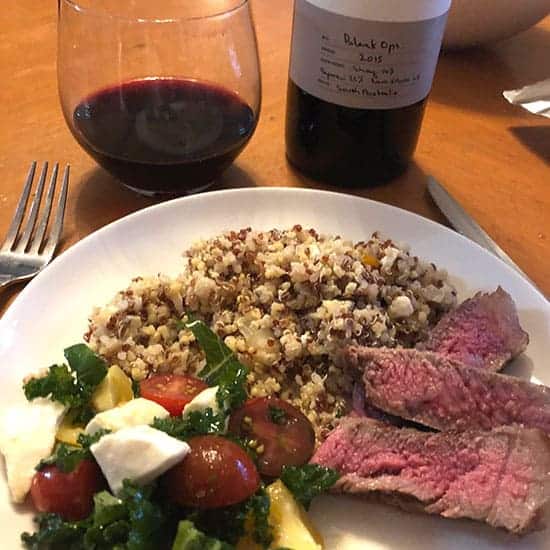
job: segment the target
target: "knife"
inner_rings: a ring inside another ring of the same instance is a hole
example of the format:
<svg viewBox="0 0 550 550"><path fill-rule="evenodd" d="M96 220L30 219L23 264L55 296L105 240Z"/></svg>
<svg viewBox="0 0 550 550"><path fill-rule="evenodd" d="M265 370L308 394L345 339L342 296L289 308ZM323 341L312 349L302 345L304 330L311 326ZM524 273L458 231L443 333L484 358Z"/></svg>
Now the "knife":
<svg viewBox="0 0 550 550"><path fill-rule="evenodd" d="M428 175L428 191L436 204L457 232L468 238L495 255L511 267L525 279L536 289L541 292L534 283L500 247L474 220L450 194L445 188L432 177Z"/></svg>

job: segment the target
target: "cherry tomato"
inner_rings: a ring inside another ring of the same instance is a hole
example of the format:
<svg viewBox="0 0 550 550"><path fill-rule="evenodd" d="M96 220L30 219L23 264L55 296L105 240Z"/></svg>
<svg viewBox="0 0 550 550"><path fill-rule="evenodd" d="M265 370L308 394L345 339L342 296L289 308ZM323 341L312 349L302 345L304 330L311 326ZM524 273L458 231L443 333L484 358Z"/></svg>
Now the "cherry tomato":
<svg viewBox="0 0 550 550"><path fill-rule="evenodd" d="M315 436L313 428L309 420L296 408L282 399L265 397L249 400L239 409L231 415L229 423L229 432L245 439L257 441L256 449L258 456L257 464L260 473L265 476L272 477L279 477L285 465L298 466L307 463L313 454L315 443Z"/></svg>
<svg viewBox="0 0 550 550"><path fill-rule="evenodd" d="M78 520L87 517L93 509L93 495L106 487L106 483L99 466L92 460L85 459L81 461L73 471L66 473L62 471L55 465L47 466L36 473L33 478L30 491L32 500L35 507L39 512L49 512L56 513L68 520Z"/></svg>
<svg viewBox="0 0 550 550"><path fill-rule="evenodd" d="M257 470L253 462L246 452L237 444L221 436L207 435L192 437L188 442L191 449L185 458L177 465L167 472L163 479L163 484L170 499L182 506L189 506L207 509L227 506L241 502L256 492L260 484L260 478Z"/></svg>
<svg viewBox="0 0 550 550"><path fill-rule="evenodd" d="M172 416L176 416L181 415L184 407L199 393L208 388L208 385L201 380L190 376L175 374L162 374L155 375L139 383L141 397L154 401L167 409Z"/></svg>

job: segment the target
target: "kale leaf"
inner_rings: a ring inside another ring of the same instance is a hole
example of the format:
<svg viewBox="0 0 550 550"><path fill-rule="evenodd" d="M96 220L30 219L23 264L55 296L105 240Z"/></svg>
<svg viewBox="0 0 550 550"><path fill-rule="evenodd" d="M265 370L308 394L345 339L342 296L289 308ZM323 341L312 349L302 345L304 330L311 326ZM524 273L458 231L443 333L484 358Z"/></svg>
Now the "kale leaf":
<svg viewBox="0 0 550 550"><path fill-rule="evenodd" d="M269 523L270 501L269 497L263 488L262 488L249 498L247 506L250 515L252 519L252 539L263 547L268 548L273 539L272 528Z"/></svg>
<svg viewBox="0 0 550 550"><path fill-rule="evenodd" d="M164 538L166 534L165 527L167 523L166 510L161 509L160 506L152 501L153 487L142 488L124 480L122 490L119 497L127 509L129 526L127 545L128 549L135 550L156 549L163 546L160 543Z"/></svg>
<svg viewBox="0 0 550 550"><path fill-rule="evenodd" d="M197 529L190 520L179 521L177 533L171 550L234 550L234 546L222 541L209 537Z"/></svg>
<svg viewBox="0 0 550 550"><path fill-rule="evenodd" d="M94 511L87 519L74 522L66 521L56 514L42 514L35 519L39 529L34 534L24 533L21 538L25 547L32 550L151 550L159 549L173 537L174 531L171 527L171 511L163 508L153 501L154 486L139 487L125 480L121 493L118 498L105 491L98 493L94 496Z"/></svg>
<svg viewBox="0 0 550 550"><path fill-rule="evenodd" d="M243 502L234 505L221 508L206 510L195 509L187 516L197 527L201 531L215 538L235 545L246 532L250 532L253 539L263 548L268 548L272 540L272 531L268 519L270 507L270 499L262 486L256 493Z"/></svg>
<svg viewBox="0 0 550 550"><path fill-rule="evenodd" d="M307 510L313 498L327 490L334 485L340 476L338 472L332 469L315 464L306 464L302 466L284 466L281 476L281 479L286 486L293 494L296 498Z"/></svg>
<svg viewBox="0 0 550 550"><path fill-rule="evenodd" d="M190 322L185 325L194 335L205 354L207 364L197 375L210 386L219 386L216 397L221 409L233 409L238 407L247 399L246 382L248 370L238 359L234 353L224 343L204 322L191 318Z"/></svg>
<svg viewBox="0 0 550 550"><path fill-rule="evenodd" d="M286 425L288 415L284 410L278 407L269 404L268 408L268 412L269 418L272 423L279 425Z"/></svg>
<svg viewBox="0 0 550 550"><path fill-rule="evenodd" d="M105 527L118 521L127 519L127 512L122 500L114 496L107 491L103 491L94 495L94 504L93 525L96 527Z"/></svg>
<svg viewBox="0 0 550 550"><path fill-rule="evenodd" d="M56 514L49 513L37 515L34 520L38 529L35 534L23 533L20 537L25 548L32 550L75 550L84 548L82 541L86 528L86 522L66 522Z"/></svg>
<svg viewBox="0 0 550 550"><path fill-rule="evenodd" d="M40 461L36 468L39 471L47 466L54 465L60 470L65 473L70 473L75 469L82 460L91 458L91 453L87 450L63 443L60 443L57 447L52 455L49 457Z"/></svg>
<svg viewBox="0 0 550 550"><path fill-rule="evenodd" d="M225 433L226 417L224 413L215 414L211 408L208 408L203 411L193 411L183 417L179 417L155 418L152 427L162 431L173 437L184 441L196 435L217 434L221 434Z"/></svg>
<svg viewBox="0 0 550 550"><path fill-rule="evenodd" d="M241 537L245 534L245 523L247 511L243 503L235 505L207 510L197 509L190 509L186 519L193 522L197 529L211 537L225 542L229 544L236 545Z"/></svg>
<svg viewBox="0 0 550 550"><path fill-rule="evenodd" d="M89 403L85 403L81 405L71 408L70 411L73 421L75 425L85 425L94 417L96 413L92 407Z"/></svg>
<svg viewBox="0 0 550 550"><path fill-rule="evenodd" d="M81 403L80 399L79 390L76 381L73 377L69 368L65 365L53 365L48 369L48 373L44 376L39 378L32 378L24 384L24 392L26 397L29 401L38 397L46 397L50 396L53 400L69 406Z"/></svg>
<svg viewBox="0 0 550 550"><path fill-rule="evenodd" d="M38 378L33 378L26 382L23 387L25 395L29 401L39 397L48 397L69 407L75 423L86 424L94 414L90 404L90 399L95 389L107 374L107 365L104 360L97 355L85 344L77 344L63 350L69 365L52 365L45 376Z"/></svg>
<svg viewBox="0 0 550 550"><path fill-rule="evenodd" d="M95 388L103 379L107 374L107 366L105 361L96 354L85 344L81 343L69 347L64 350L64 355L68 362L71 370L75 372L79 383L83 386L89 388Z"/></svg>
<svg viewBox="0 0 550 550"><path fill-rule="evenodd" d="M81 446L81 448L63 443L59 444L52 455L46 459L41 460L35 469L40 470L46 466L54 465L65 473L72 472L83 459L92 459L93 457L89 449L91 445L97 442L104 435L111 432L108 430L99 430L92 435L80 434L78 438L78 442Z"/></svg>
<svg viewBox="0 0 550 550"><path fill-rule="evenodd" d="M78 436L77 440L83 449L89 450L92 445L96 443L105 435L111 433L111 430L105 429L100 429L91 434L82 433Z"/></svg>

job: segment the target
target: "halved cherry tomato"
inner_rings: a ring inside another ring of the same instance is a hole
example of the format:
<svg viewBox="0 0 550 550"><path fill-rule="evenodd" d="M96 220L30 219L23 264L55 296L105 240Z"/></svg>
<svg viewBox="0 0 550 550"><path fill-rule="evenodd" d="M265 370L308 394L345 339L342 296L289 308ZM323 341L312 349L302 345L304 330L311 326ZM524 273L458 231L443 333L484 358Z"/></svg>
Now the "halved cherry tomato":
<svg viewBox="0 0 550 550"><path fill-rule="evenodd" d="M315 435L312 425L302 412L284 400L271 397L251 399L231 415L229 423L229 432L245 439L255 441L255 446L258 456L257 464L260 474L270 477L279 477L285 465L298 466L307 463L312 456L315 444Z"/></svg>
<svg viewBox="0 0 550 550"><path fill-rule="evenodd" d="M253 462L246 452L239 445L221 436L206 435L191 438L188 443L192 449L183 460L164 475L163 482L167 495L176 503L182 506L189 506L207 509L227 506L241 502L256 492L260 484L260 478L257 470Z"/></svg>
<svg viewBox="0 0 550 550"><path fill-rule="evenodd" d="M154 401L167 409L172 416L176 416L181 415L184 407L199 393L208 388L208 385L201 380L197 378L189 376L176 374L158 374L140 382L140 391L141 397Z"/></svg>
<svg viewBox="0 0 550 550"><path fill-rule="evenodd" d="M93 495L106 487L106 483L98 464L92 460L85 459L81 461L73 471L66 473L62 471L55 465L47 466L36 473L33 478L30 491L32 500L37 511L56 513L68 520L78 520L87 517L93 509Z"/></svg>

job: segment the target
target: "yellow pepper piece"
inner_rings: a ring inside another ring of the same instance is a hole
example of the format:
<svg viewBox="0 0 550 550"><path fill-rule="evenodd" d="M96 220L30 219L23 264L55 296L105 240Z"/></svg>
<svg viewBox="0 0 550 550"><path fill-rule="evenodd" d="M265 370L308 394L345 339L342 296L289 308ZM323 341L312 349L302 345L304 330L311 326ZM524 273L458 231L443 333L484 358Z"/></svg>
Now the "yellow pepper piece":
<svg viewBox="0 0 550 550"><path fill-rule="evenodd" d="M364 265L368 265L376 268L380 266L380 261L375 257L368 254L364 254L362 258L362 262Z"/></svg>
<svg viewBox="0 0 550 550"><path fill-rule="evenodd" d="M132 382L128 376L124 373L120 367L116 365L112 365L109 369L107 374L103 380L96 389L93 394L91 400L91 404L97 412L106 411L129 401L133 398Z"/></svg>
<svg viewBox="0 0 550 550"><path fill-rule="evenodd" d="M61 442L71 445L80 446L78 442L78 436L85 431L83 426L77 426L72 424L72 419L68 414L63 420L60 425L57 431L56 435L56 439Z"/></svg>
<svg viewBox="0 0 550 550"><path fill-rule="evenodd" d="M272 544L273 548L282 547L293 548L303 550L322 550L323 546L323 541L321 536L311 522L302 506L297 502L282 481L278 480L266 488L266 490L270 498L270 520L274 527L274 540Z"/></svg>
<svg viewBox="0 0 550 550"><path fill-rule="evenodd" d="M297 502L282 481L278 480L265 489L270 498L270 508L269 521L273 528L274 539L269 549L284 547L300 550L323 550L323 539L311 522L302 506ZM259 545L254 542L251 536L248 534L237 543L237 550L261 550ZM250 532L248 525L246 531Z"/></svg>

